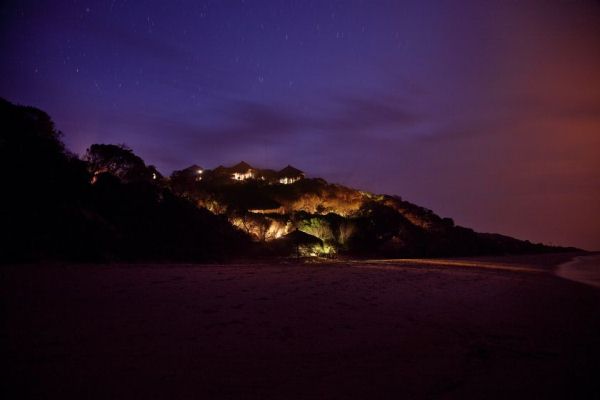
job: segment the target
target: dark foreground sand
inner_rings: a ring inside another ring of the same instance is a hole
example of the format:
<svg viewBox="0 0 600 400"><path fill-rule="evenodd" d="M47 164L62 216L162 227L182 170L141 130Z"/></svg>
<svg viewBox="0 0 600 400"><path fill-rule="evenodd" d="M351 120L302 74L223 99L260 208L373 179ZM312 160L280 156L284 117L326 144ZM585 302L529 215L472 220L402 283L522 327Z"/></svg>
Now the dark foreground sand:
<svg viewBox="0 0 600 400"><path fill-rule="evenodd" d="M249 265L203 266L168 265L152 266L12 266L0 268L1 312L2 386L7 398L145 399L162 398L216 399L220 398L275 399L527 398L532 399L600 398L600 290L553 276L552 267L570 256L557 256L449 261L360 262L332 265Z"/></svg>

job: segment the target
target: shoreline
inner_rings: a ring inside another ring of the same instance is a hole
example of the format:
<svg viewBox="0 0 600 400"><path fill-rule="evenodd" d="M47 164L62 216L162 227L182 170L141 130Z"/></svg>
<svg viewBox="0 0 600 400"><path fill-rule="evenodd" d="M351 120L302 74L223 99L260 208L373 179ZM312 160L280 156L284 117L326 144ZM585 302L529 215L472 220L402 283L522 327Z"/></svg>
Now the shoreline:
<svg viewBox="0 0 600 400"><path fill-rule="evenodd" d="M571 260L558 265L554 271L555 275L563 279L580 283L589 286L600 289L600 256L599 252L594 254L576 256Z"/></svg>
<svg viewBox="0 0 600 400"><path fill-rule="evenodd" d="M425 258L421 257L407 258L339 258L328 259L316 257L300 258L251 258L233 259L225 261L196 262L192 261L154 261L150 260L130 261L97 261L89 262L61 260L42 260L31 262L6 262L0 263L0 268L26 268L119 267L134 268L138 267L149 268L172 267L232 267L281 265L294 266L340 266L368 264L396 264L407 266L411 264L424 266L467 267L478 267L487 268L496 266L500 269L515 267L532 268L543 271L548 271L572 260L579 257L585 257L599 253L580 251L573 252L541 253L476 256Z"/></svg>

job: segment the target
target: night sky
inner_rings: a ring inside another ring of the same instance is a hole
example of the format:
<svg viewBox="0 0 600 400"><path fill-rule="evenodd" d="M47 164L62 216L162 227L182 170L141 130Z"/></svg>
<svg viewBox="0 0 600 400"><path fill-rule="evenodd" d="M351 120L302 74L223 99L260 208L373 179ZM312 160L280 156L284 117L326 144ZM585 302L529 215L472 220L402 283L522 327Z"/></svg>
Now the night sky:
<svg viewBox="0 0 600 400"><path fill-rule="evenodd" d="M316 1L54 1L17 0L0 2L0 95L10 101L42 108L53 117L69 148L81 155L91 143L125 143L165 174L195 163L208 169L244 160L259 167L280 168L290 163L313 176L372 191L398 195L477 230L498 232L534 241L600 250L600 2L596 1Z"/></svg>

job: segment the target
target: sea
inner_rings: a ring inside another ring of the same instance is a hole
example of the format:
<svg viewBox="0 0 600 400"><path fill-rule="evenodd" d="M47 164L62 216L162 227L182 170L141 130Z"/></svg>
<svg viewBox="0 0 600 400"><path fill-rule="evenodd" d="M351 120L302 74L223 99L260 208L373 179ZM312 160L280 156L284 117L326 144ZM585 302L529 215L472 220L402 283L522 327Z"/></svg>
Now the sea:
<svg viewBox="0 0 600 400"><path fill-rule="evenodd" d="M577 257L570 261L560 265L556 271L556 275L562 278L567 279L600 288L600 254Z"/></svg>

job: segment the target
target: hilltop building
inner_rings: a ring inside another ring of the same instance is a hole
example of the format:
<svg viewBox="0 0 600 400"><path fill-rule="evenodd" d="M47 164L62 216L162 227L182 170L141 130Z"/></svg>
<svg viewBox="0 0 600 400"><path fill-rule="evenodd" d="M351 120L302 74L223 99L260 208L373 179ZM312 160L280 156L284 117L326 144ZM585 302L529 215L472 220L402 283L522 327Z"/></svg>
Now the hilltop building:
<svg viewBox="0 0 600 400"><path fill-rule="evenodd" d="M279 183L284 184L291 184L296 182L304 178L304 172L290 165L278 172Z"/></svg>
<svg viewBox="0 0 600 400"><path fill-rule="evenodd" d="M232 179L240 181L243 181L247 179L251 179L255 178L256 174L256 170L250 166L250 165L243 161L232 167L228 169Z"/></svg>
<svg viewBox="0 0 600 400"><path fill-rule="evenodd" d="M290 165L278 171L270 169L261 169L255 168L243 161L231 167L226 167L221 165L212 170L204 170L200 167L196 165L191 166L181 171L177 171L177 173L182 173L188 176L195 176L197 181L201 180L205 176L208 178L224 180L243 181L254 179L264 181L270 184L292 184L305 178L304 172Z"/></svg>

